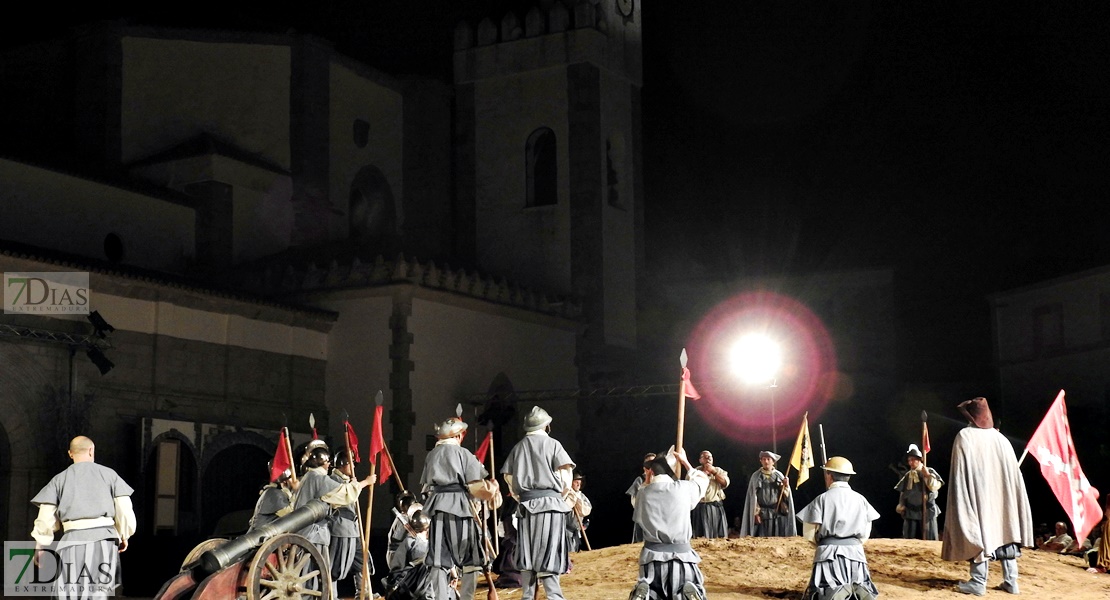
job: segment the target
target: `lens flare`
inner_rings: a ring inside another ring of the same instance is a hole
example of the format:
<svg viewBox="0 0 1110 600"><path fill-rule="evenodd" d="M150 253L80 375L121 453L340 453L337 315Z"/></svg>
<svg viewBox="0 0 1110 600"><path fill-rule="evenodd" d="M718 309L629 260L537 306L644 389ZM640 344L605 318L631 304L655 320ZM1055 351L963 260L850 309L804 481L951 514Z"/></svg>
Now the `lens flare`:
<svg viewBox="0 0 1110 600"><path fill-rule="evenodd" d="M804 412L809 410L811 422L819 416L840 383L834 346L824 324L805 305L791 297L767 291L739 294L714 307L697 325L687 345L690 356L689 365L697 380L714 383L702 390L703 399L692 404L704 422L728 437L747 443L771 442L773 421L780 440L793 439ZM772 402L776 416L772 421Z"/></svg>

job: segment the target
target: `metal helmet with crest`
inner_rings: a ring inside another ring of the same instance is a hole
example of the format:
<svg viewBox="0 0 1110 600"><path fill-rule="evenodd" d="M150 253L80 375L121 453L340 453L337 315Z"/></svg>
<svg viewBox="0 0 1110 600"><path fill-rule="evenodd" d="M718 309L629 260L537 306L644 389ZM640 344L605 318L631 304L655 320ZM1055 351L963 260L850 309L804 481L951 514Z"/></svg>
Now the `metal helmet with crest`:
<svg viewBox="0 0 1110 600"><path fill-rule="evenodd" d="M435 436L439 439L447 439L464 433L468 428L468 424L462 420L462 407L459 403L456 408L456 416L434 425Z"/></svg>

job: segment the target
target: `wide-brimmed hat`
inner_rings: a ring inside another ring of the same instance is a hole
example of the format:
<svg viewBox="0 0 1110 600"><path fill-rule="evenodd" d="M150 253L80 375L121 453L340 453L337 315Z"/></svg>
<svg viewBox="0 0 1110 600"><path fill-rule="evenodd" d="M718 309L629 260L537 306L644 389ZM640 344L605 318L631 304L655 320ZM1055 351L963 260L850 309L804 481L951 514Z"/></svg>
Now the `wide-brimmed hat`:
<svg viewBox="0 0 1110 600"><path fill-rule="evenodd" d="M906 454L907 457L915 457L921 459L923 455L917 445L911 443L908 448Z"/></svg>
<svg viewBox="0 0 1110 600"><path fill-rule="evenodd" d="M956 408L976 427L982 429L994 429L993 417L987 401L984 397L978 397L961 403Z"/></svg>
<svg viewBox="0 0 1110 600"><path fill-rule="evenodd" d="M759 453L759 458L767 457L771 458L773 462L777 462L781 457L781 456L773 452L764 450Z"/></svg>
<svg viewBox="0 0 1110 600"><path fill-rule="evenodd" d="M839 456L835 456L828 459L828 460L822 468L826 471L839 473L849 475L856 475L852 463L847 459Z"/></svg>

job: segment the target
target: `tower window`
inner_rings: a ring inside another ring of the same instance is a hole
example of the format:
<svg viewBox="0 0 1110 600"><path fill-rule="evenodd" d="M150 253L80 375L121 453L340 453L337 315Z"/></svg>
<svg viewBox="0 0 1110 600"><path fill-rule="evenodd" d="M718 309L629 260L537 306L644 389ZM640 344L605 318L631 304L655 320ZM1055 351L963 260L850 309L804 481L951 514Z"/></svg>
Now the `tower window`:
<svg viewBox="0 0 1110 600"><path fill-rule="evenodd" d="M624 155L624 147L623 140L618 134L606 140L606 195L608 204L613 207L620 208L626 208L621 196L621 180L623 175Z"/></svg>
<svg viewBox="0 0 1110 600"><path fill-rule="evenodd" d="M554 132L548 128L541 128L536 130L529 136L526 147L526 184L527 188L526 207L532 207L556 205L558 200L557 176L556 141Z"/></svg>

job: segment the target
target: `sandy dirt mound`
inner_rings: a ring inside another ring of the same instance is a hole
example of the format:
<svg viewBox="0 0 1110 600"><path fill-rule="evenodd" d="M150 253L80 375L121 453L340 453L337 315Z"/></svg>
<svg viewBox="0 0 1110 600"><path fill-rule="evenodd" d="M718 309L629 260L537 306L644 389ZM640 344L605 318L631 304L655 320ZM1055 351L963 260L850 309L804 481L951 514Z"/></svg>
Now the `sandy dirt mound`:
<svg viewBox="0 0 1110 600"><path fill-rule="evenodd" d="M801 538L744 538L740 539L695 540L693 546L701 556L709 597L713 600L749 598L799 598L808 580L813 547ZM940 559L941 543L894 539L875 539L867 542L865 547L873 577L882 597L887 600L969 598L953 590L956 583L967 579L967 564L947 562ZM1026 549L1019 561L1021 597L1039 599L1104 600L1110 598L1110 575L1086 574L1082 559L1072 556L1062 556ZM625 600L636 579L639 545L630 544L574 554L572 572L562 577L562 586L568 600ZM992 588L1001 582L998 564L992 564L988 584ZM520 598L520 589L504 589L498 591L501 599ZM986 597L1009 598L1009 594L991 588ZM480 588L475 598L485 600L487 590Z"/></svg>

